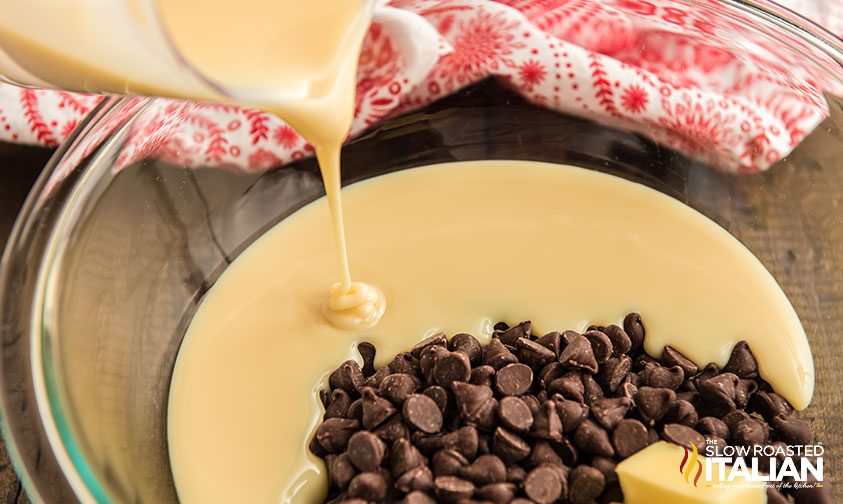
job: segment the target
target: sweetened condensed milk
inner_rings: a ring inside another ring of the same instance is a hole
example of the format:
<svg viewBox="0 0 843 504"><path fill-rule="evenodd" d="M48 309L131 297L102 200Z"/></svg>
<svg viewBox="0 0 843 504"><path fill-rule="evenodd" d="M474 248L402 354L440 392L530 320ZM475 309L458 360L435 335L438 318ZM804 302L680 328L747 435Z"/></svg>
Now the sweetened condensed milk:
<svg viewBox="0 0 843 504"><path fill-rule="evenodd" d="M469 332L487 341L493 322L531 319L537 331L619 322L628 311L638 310L647 322L646 351L656 356L667 343L694 361L725 364L735 343L745 338L757 357L761 374L799 409L809 404L813 386L812 356L798 318L777 284L756 258L726 231L688 207L654 190L611 176L573 167L518 161L480 161L430 166L394 173L352 185L343 191L352 270L381 288L389 304L380 322L370 329L349 331L332 326L321 314L320 302L335 278L333 237L326 223L327 201L320 199L287 218L249 247L225 272L205 298L188 331L175 370L169 406L169 440L172 465L180 497L185 503L242 502L316 502L326 494L327 480L322 462L307 451L307 442L323 411L317 395L331 371L345 359L356 358L355 345L364 340L376 344L380 365L434 331Z"/></svg>

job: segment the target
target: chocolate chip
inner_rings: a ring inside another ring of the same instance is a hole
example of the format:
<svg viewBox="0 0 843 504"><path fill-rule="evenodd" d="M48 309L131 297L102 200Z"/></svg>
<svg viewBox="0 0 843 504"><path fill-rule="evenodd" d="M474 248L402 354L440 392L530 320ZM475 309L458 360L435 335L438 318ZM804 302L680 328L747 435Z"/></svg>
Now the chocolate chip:
<svg viewBox="0 0 843 504"><path fill-rule="evenodd" d="M454 449L468 459L473 459L478 451L479 443L479 437L477 429L473 426L467 425L440 437L438 445L441 448Z"/></svg>
<svg viewBox="0 0 843 504"><path fill-rule="evenodd" d="M682 391L677 393L677 400L682 400L694 404L698 402L699 398L699 393L695 391Z"/></svg>
<svg viewBox="0 0 843 504"><path fill-rule="evenodd" d="M757 393L751 398L750 405L753 411L757 412L761 415L768 421L777 416L783 415L788 417L793 411L792 406L781 396L773 392L763 391Z"/></svg>
<svg viewBox="0 0 843 504"><path fill-rule="evenodd" d="M590 330L582 334L591 344L594 357L598 363L604 363L613 353L613 344L609 337L604 333L598 330Z"/></svg>
<svg viewBox="0 0 843 504"><path fill-rule="evenodd" d="M758 370L757 363L746 341L741 341L736 344L731 353L730 358L723 371L733 373L741 378L754 378L758 376Z"/></svg>
<svg viewBox="0 0 843 504"><path fill-rule="evenodd" d="M561 465L563 464L562 460L555 450L547 441L540 440L533 443L530 455L524 465L529 468L534 468L544 464Z"/></svg>
<svg viewBox="0 0 843 504"><path fill-rule="evenodd" d="M395 482L394 485L398 490L407 493L418 491L427 492L433 490L433 475L430 469L425 466L421 466L409 470L400 475Z"/></svg>
<svg viewBox="0 0 843 504"><path fill-rule="evenodd" d="M561 333L561 340L564 346L568 345L575 339L583 335L575 331L571 330L567 330Z"/></svg>
<svg viewBox="0 0 843 504"><path fill-rule="evenodd" d="M357 345L358 352L363 362L363 365L361 370L364 377L368 377L375 373L374 363L376 352L374 345L368 342L362 342Z"/></svg>
<svg viewBox="0 0 843 504"><path fill-rule="evenodd" d="M427 461L418 449L408 439L399 439L393 443L391 447L389 461L390 471L393 476L399 476L412 469L422 467L426 465Z"/></svg>
<svg viewBox="0 0 843 504"><path fill-rule="evenodd" d="M349 406L347 411L346 418L354 419L362 422L362 406L363 402L362 398L358 398L352 402Z"/></svg>
<svg viewBox="0 0 843 504"><path fill-rule="evenodd" d="M522 482L526 477L526 472L521 466L515 465L511 465L507 467L507 481L513 483L517 484Z"/></svg>
<svg viewBox="0 0 843 504"><path fill-rule="evenodd" d="M589 340L582 336L578 336L571 341L565 348L559 357L559 362L571 369L582 370L592 374L596 373L598 369L597 361L595 357Z"/></svg>
<svg viewBox="0 0 843 504"><path fill-rule="evenodd" d="M670 406L676 399L676 395L673 390L665 388L655 388L644 386L639 389L634 398L635 403L638 407L639 413L644 420L651 423L657 422L663 418Z"/></svg>
<svg viewBox="0 0 843 504"><path fill-rule="evenodd" d="M638 392L638 387L630 382L626 382L621 385L616 393L620 397L625 397L633 399Z"/></svg>
<svg viewBox="0 0 843 504"><path fill-rule="evenodd" d="M563 494L563 481L559 472L551 466L545 465L536 468L529 472L523 483L524 491L531 500L539 504L549 504L554 502L561 498Z"/></svg>
<svg viewBox="0 0 843 504"><path fill-rule="evenodd" d="M414 491L407 494L402 502L404 504L436 504L436 501L426 493L421 491Z"/></svg>
<svg viewBox="0 0 843 504"><path fill-rule="evenodd" d="M539 371L537 385L541 388L547 388L547 385L552 381L562 376L568 372L562 364L557 361L555 361L546 365Z"/></svg>
<svg viewBox="0 0 843 504"><path fill-rule="evenodd" d="M436 385L431 385L424 390L423 394L429 397L434 400L437 405L442 413L444 414L448 406L449 400L449 395L446 389L440 386Z"/></svg>
<svg viewBox="0 0 843 504"><path fill-rule="evenodd" d="M556 410L555 402L548 400L543 403L537 414L534 415L533 423L531 433L533 437L555 441L560 441L562 437L562 428L561 421Z"/></svg>
<svg viewBox="0 0 843 504"><path fill-rule="evenodd" d="M728 426L720 419L713 417L705 417L700 419L695 428L703 434L727 439L730 437L730 432Z"/></svg>
<svg viewBox="0 0 843 504"><path fill-rule="evenodd" d="M479 429L486 431L491 431L495 429L498 407L498 402L494 399L489 399L482 404L478 410L469 417L465 418L466 423L476 426Z"/></svg>
<svg viewBox="0 0 843 504"><path fill-rule="evenodd" d="M750 399L758 390L758 383L753 379L740 379L735 389L735 404L738 409L745 409Z"/></svg>
<svg viewBox="0 0 843 504"><path fill-rule="evenodd" d="M475 385L480 385L490 387L493 385L494 377L497 371L492 366L486 365L482 365L472 369L471 376L468 382Z"/></svg>
<svg viewBox="0 0 843 504"><path fill-rule="evenodd" d="M362 406L362 423L364 428L371 430L375 428L397 411L390 401L377 395L373 389L369 388L364 388L362 392L363 397Z"/></svg>
<svg viewBox="0 0 843 504"><path fill-rule="evenodd" d="M494 432L492 440L492 450L494 454L498 455L505 464L510 464L525 459L530 453L530 447L523 439L504 428L498 427Z"/></svg>
<svg viewBox="0 0 843 504"><path fill-rule="evenodd" d="M432 456L435 451L441 448L441 434L427 434L420 431L416 431L411 434L410 439L413 444L426 456Z"/></svg>
<svg viewBox="0 0 843 504"><path fill-rule="evenodd" d="M778 435L781 440L790 445L808 445L813 443L813 433L809 424L804 421L796 419L792 419L782 416L776 416L770 421L771 425Z"/></svg>
<svg viewBox="0 0 843 504"><path fill-rule="evenodd" d="M518 362L517 358L499 339L493 338L487 346L483 362L497 370L508 364Z"/></svg>
<svg viewBox="0 0 843 504"><path fill-rule="evenodd" d="M392 362L388 366L392 373L404 373L413 375L417 375L417 367L411 354L406 352L403 352L396 355Z"/></svg>
<svg viewBox="0 0 843 504"><path fill-rule="evenodd" d="M435 401L426 395L420 394L411 394L404 402L402 412L405 421L411 426L421 431L428 433L433 433L437 432L441 429L443 421L442 413Z"/></svg>
<svg viewBox="0 0 843 504"><path fill-rule="evenodd" d="M454 382L452 389L456 406L462 418L465 419L474 418L476 414L484 404L494 396L491 388L487 386L475 385L463 382Z"/></svg>
<svg viewBox="0 0 843 504"><path fill-rule="evenodd" d="M436 494L441 502L450 503L456 503L471 497L475 490L475 486L470 482L454 476L441 476L434 479L434 486Z"/></svg>
<svg viewBox="0 0 843 504"><path fill-rule="evenodd" d="M421 341L412 347L410 351L410 354L417 359L420 359L423 352L430 346L435 346L446 347L448 343L445 333L437 333Z"/></svg>
<svg viewBox="0 0 843 504"><path fill-rule="evenodd" d="M608 359L600 368L597 375L597 381L607 390L614 393L628 374L632 366L632 361L630 357L626 355L620 355Z"/></svg>
<svg viewBox="0 0 843 504"><path fill-rule="evenodd" d="M526 403L522 399L512 396L502 398L499 402L498 415L500 421L504 426L509 428L516 432L528 432L533 423L533 415Z"/></svg>
<svg viewBox="0 0 843 504"><path fill-rule="evenodd" d="M519 363L514 363L503 367L497 373L495 377L495 388L500 394L508 396L515 396L525 394L529 389L533 380L533 370L527 365Z"/></svg>
<svg viewBox="0 0 843 504"><path fill-rule="evenodd" d="M469 359L464 353L458 352L448 352L437 357L435 361L432 375L435 382L439 385L449 389L453 382L467 382L471 374L471 367Z"/></svg>
<svg viewBox="0 0 843 504"><path fill-rule="evenodd" d="M591 412L593 416L601 426L608 430L613 430L626 415L629 410L632 406L632 400L627 398L616 398L602 399L594 402L591 406Z"/></svg>
<svg viewBox="0 0 843 504"><path fill-rule="evenodd" d="M588 415L589 411L589 407L580 402L567 399L560 395L555 395L551 398L555 404L556 409L561 421L563 432L569 432L575 429Z"/></svg>
<svg viewBox="0 0 843 504"><path fill-rule="evenodd" d="M554 380L548 384L547 391L550 394L558 394L566 398L580 402L584 402L584 386L579 372L574 371L566 374L561 377Z"/></svg>
<svg viewBox="0 0 843 504"><path fill-rule="evenodd" d="M354 419L336 418L329 418L317 427L315 438L319 445L329 453L340 453L345 450L349 439L354 433L360 429L360 423Z"/></svg>
<svg viewBox="0 0 843 504"><path fill-rule="evenodd" d="M659 441L659 434L654 428L650 427L648 429L648 442L649 444L653 444Z"/></svg>
<svg viewBox="0 0 843 504"><path fill-rule="evenodd" d="M384 366L379 369L372 375L366 378L363 383L361 387L369 387L375 389L379 387L385 377L391 375L392 373L388 366Z"/></svg>
<svg viewBox="0 0 843 504"><path fill-rule="evenodd" d="M577 447L586 452L591 454L600 456L613 457L615 453L606 430L591 420L587 419L582 422L577 428L574 435L574 443Z"/></svg>
<svg viewBox="0 0 843 504"><path fill-rule="evenodd" d="M464 353L469 359L472 365L477 365L482 362L484 352L481 344L475 337L470 334L464 333L458 333L452 337L447 347L452 351Z"/></svg>
<svg viewBox="0 0 843 504"><path fill-rule="evenodd" d="M661 363L665 366L669 367L678 366L683 370L685 379L688 379L698 372L698 366L678 351L670 346L666 346L663 351L661 357Z"/></svg>
<svg viewBox="0 0 843 504"><path fill-rule="evenodd" d="M714 363L709 363L692 378L693 382L696 383L715 377L721 373L720 369L718 365Z"/></svg>
<svg viewBox="0 0 843 504"><path fill-rule="evenodd" d="M734 444L748 446L765 444L769 439L769 433L768 426L760 421L755 419L749 419L738 423L732 431L732 441Z"/></svg>
<svg viewBox="0 0 843 504"><path fill-rule="evenodd" d="M348 487L348 496L360 498L369 501L379 501L385 498L388 488L387 482L383 475L377 472L368 472L359 474L352 479Z"/></svg>
<svg viewBox="0 0 843 504"><path fill-rule="evenodd" d="M538 412L540 408L542 403L533 395L528 394L520 397L521 400L526 404L532 415L534 415Z"/></svg>
<svg viewBox="0 0 843 504"><path fill-rule="evenodd" d="M588 504L598 497L603 491L605 484L604 474L595 468L587 465L579 465L572 470L569 478L570 498L572 504Z"/></svg>
<svg viewBox="0 0 843 504"><path fill-rule="evenodd" d="M675 366L668 368L656 363L648 363L640 374L641 379L643 384L655 388L667 388L675 390L681 385L684 379L684 372L681 367Z"/></svg>
<svg viewBox="0 0 843 504"><path fill-rule="evenodd" d="M357 469L363 472L368 472L377 470L380 466L383 460L386 449L384 442L373 433L366 431L358 431L349 438L347 446L347 452L351 461Z"/></svg>
<svg viewBox="0 0 843 504"><path fill-rule="evenodd" d="M633 365L633 369L635 372L639 372L643 370L646 366L648 364L658 363L658 361L649 355L645 353L640 353L635 359Z"/></svg>
<svg viewBox="0 0 843 504"><path fill-rule="evenodd" d="M420 370L422 375L427 382L433 382L433 370L436 362L440 356L448 354L448 350L445 346L435 345L430 345L421 350L421 355L418 361Z"/></svg>
<svg viewBox="0 0 843 504"><path fill-rule="evenodd" d="M324 418L346 418L349 407L352 401L348 392L338 387L331 392L331 398L325 412Z"/></svg>
<svg viewBox="0 0 843 504"><path fill-rule="evenodd" d="M705 444L705 437L692 428L681 424L667 424L663 426L662 436L665 440L684 447L690 447L689 443L693 443L700 451L704 450Z"/></svg>
<svg viewBox="0 0 843 504"><path fill-rule="evenodd" d="M603 332L609 337L613 347L613 356L619 356L623 354L626 354L631 350L632 342L628 334L620 327L617 325L614 324L607 326Z"/></svg>
<svg viewBox="0 0 843 504"><path fill-rule="evenodd" d="M351 460L348 453L343 453L336 457L328 464L329 480L341 490L345 490L350 482L357 474L357 470Z"/></svg>
<svg viewBox="0 0 843 504"><path fill-rule="evenodd" d="M752 418L750 415L743 411L738 410L734 410L722 416L721 420L725 423L730 433L733 433L739 423Z"/></svg>
<svg viewBox="0 0 843 504"><path fill-rule="evenodd" d="M636 352L642 348L645 336L645 329L642 322L640 314L633 312L625 316L623 323L623 327L631 341L631 348L630 352Z"/></svg>
<svg viewBox="0 0 843 504"><path fill-rule="evenodd" d="M363 382L363 375L357 361L349 360L344 362L335 370L329 375L329 385L332 390L338 388L342 389L351 394L356 394Z"/></svg>
<svg viewBox="0 0 843 504"><path fill-rule="evenodd" d="M560 456L564 464L570 466L575 464L579 458L579 454L577 449L574 445L570 438L566 436L556 445L557 452Z"/></svg>
<svg viewBox="0 0 843 504"><path fill-rule="evenodd" d="M482 455L483 454L487 454L492 452L491 447L491 442L490 437L487 433L482 435L478 435L478 446L477 453Z"/></svg>
<svg viewBox="0 0 843 504"><path fill-rule="evenodd" d="M491 502L494 504L509 504L513 499L515 495L516 489L515 485L511 483L492 483L483 486L476 490L476 496L480 499Z"/></svg>
<svg viewBox="0 0 843 504"><path fill-rule="evenodd" d="M594 457L591 462L592 466L603 474L606 486L614 485L618 483L618 479L616 471L617 464L613 459L604 457Z"/></svg>
<svg viewBox="0 0 843 504"><path fill-rule="evenodd" d="M554 331L546 334L535 341L537 343L549 349L558 357L564 348L565 344L562 339L561 333Z"/></svg>
<svg viewBox="0 0 843 504"><path fill-rule="evenodd" d="M506 481L506 468L502 460L495 455L492 454L480 455L473 463L468 466L463 468L460 473L461 477L470 481L479 486L485 485L491 483L501 483Z"/></svg>
<svg viewBox="0 0 843 504"><path fill-rule="evenodd" d="M382 440L389 445L400 439L408 439L410 435L409 429L402 419L401 415L394 415L379 425L373 432L376 435Z"/></svg>
<svg viewBox="0 0 843 504"><path fill-rule="evenodd" d="M517 342L517 356L520 361L535 369L539 370L547 364L556 360L557 356L553 351L543 346L536 342L526 338L520 338Z"/></svg>
<svg viewBox="0 0 843 504"><path fill-rule="evenodd" d="M495 331L493 334L493 339L497 339L504 344L515 347L519 338L529 338L532 326L530 321L525 321L515 326L503 331Z"/></svg>
<svg viewBox="0 0 843 504"><path fill-rule="evenodd" d="M728 409L734 409L736 406L735 401L736 393L736 389L739 383L739 377L732 373L725 372L706 380L698 382L697 386L702 397L708 401L712 401Z"/></svg>
<svg viewBox="0 0 843 504"><path fill-rule="evenodd" d="M647 428L638 420L628 418L620 421L612 434L612 441L618 457L622 459L626 458L641 450L649 445Z"/></svg>
<svg viewBox="0 0 843 504"><path fill-rule="evenodd" d="M699 419L696 409L690 402L677 399L669 408L663 419L665 423L675 423L685 425L689 427L695 427Z"/></svg>
<svg viewBox="0 0 843 504"><path fill-rule="evenodd" d="M585 403L590 405L596 401L604 398L604 394L601 387L590 374L583 374L581 377L584 391L583 396Z"/></svg>
<svg viewBox="0 0 843 504"><path fill-rule="evenodd" d="M439 476L458 475L469 462L464 456L454 449L449 449L445 448L435 452L431 458L430 466L435 477Z"/></svg>
<svg viewBox="0 0 843 504"><path fill-rule="evenodd" d="M415 392L420 385L420 381L415 376L402 373L395 373L384 378L378 389L379 395L389 400L398 405L401 405L407 397Z"/></svg>

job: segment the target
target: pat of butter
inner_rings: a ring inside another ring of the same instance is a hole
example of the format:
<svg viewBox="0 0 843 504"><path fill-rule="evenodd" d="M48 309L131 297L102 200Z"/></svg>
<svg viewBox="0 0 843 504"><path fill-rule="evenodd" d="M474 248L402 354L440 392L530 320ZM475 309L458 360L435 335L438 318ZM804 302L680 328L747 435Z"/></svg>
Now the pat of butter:
<svg viewBox="0 0 843 504"><path fill-rule="evenodd" d="M712 465L710 474L707 470L705 457L699 455L695 462L692 450L685 451L682 447L665 442L657 442L618 464L616 471L620 481L626 504L762 504L766 502L766 492L761 483L748 482L742 478L736 478L732 481L720 481L716 463Z"/></svg>

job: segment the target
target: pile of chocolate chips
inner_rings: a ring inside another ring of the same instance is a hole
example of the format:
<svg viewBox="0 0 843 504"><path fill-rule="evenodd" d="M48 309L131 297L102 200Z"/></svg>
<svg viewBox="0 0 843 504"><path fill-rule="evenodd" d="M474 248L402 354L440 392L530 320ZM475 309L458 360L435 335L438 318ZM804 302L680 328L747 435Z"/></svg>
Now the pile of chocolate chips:
<svg viewBox="0 0 843 504"><path fill-rule="evenodd" d="M657 360L643 352L645 329L638 313L630 313L621 326L592 326L583 334L572 331L533 335L530 321L513 326L497 323L492 340L485 346L470 334L457 334L449 340L442 334L428 338L375 371L375 347L365 342L358 347L364 366L347 360L329 376L330 391L321 393L326 412L310 445L311 451L325 460L331 482L327 502L488 503L603 503L624 501L615 470L617 463L661 439L687 447L689 440L702 449L708 440L719 445L810 444L814 437L808 423L789 417L794 409L759 376L756 361L745 341L736 345L725 368L710 363L702 369L669 346ZM768 503L832 502L826 487L796 490L790 496L768 489Z"/></svg>

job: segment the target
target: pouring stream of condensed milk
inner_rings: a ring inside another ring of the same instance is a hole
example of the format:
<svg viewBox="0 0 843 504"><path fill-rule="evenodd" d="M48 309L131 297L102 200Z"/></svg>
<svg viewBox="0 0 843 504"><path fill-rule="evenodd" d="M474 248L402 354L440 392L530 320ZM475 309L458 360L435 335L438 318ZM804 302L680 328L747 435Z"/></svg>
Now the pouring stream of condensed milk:
<svg viewBox="0 0 843 504"><path fill-rule="evenodd" d="M386 308L383 296L377 288L362 282L352 282L345 243L340 190L340 149L353 120L357 62L362 42L371 20L373 0L237 0L130 0L103 2L92 0L47 0L39 2L7 0L0 24L1 55L17 62L13 69L0 58L0 73L36 85L51 84L60 88L88 91L162 95L232 102L266 110L282 117L314 146L323 176L335 238L340 281L329 288L321 302L326 319L342 329L368 328L377 323Z"/></svg>
<svg viewBox="0 0 843 504"><path fill-rule="evenodd" d="M323 315L342 330L373 327L384 313L385 303L382 293L375 287L362 282L353 282L349 266L341 199L340 150L350 128L355 107L356 68L360 47L371 17L371 2L367 0L274 1L272 9L268 9L266 0L238 1L237 14L248 13L250 22L230 22L231 3L202 0L160 0L159 7L162 20L174 44L191 66L204 75L211 76L239 100L278 114L314 146L326 191L341 280L332 286L322 303ZM249 40L255 33L274 34L263 41L271 46L253 52L245 51L231 40Z"/></svg>

